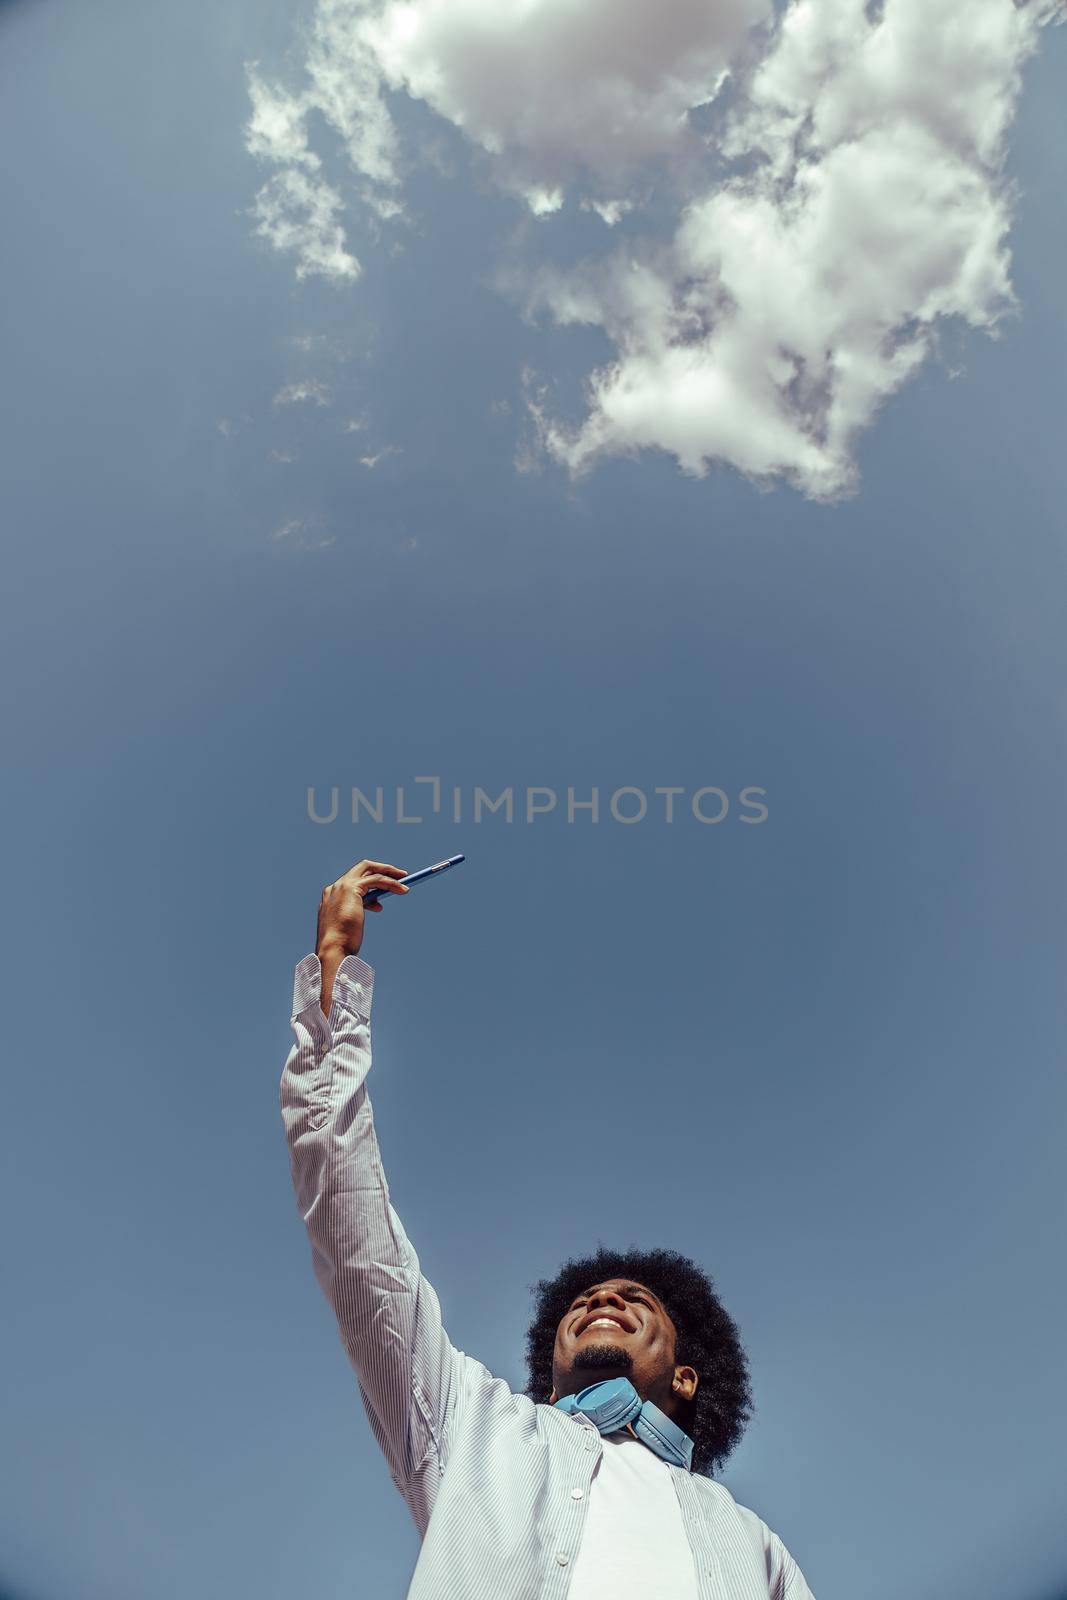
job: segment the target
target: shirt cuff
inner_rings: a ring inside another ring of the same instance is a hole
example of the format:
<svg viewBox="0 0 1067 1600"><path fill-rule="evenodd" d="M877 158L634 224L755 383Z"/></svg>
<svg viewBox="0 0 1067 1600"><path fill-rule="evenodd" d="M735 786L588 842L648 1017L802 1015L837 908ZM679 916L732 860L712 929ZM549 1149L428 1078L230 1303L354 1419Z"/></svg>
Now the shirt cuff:
<svg viewBox="0 0 1067 1600"><path fill-rule="evenodd" d="M359 955L347 955L340 964L334 982L332 1005L339 1005L369 1020L373 995L374 971ZM311 952L297 964L294 973L292 1017L298 1017L312 1007L318 1008L321 1017L321 965L317 954Z"/></svg>

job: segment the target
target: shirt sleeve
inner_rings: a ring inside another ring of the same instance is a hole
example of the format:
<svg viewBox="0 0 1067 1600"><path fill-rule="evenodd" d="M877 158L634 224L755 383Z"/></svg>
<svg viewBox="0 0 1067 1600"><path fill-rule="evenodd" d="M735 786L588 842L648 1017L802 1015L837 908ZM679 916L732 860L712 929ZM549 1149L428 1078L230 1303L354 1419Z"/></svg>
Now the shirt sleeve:
<svg viewBox="0 0 1067 1600"><path fill-rule="evenodd" d="M321 1011L321 967L314 953L296 966L292 1018L294 1038L280 1081L280 1103L298 1206L309 1234L315 1275L335 1313L342 1342L357 1376L373 1433L423 1533L447 1450L467 1358L452 1345L443 1327L438 1296L420 1271L419 1260L390 1201L365 1082L371 1063L370 1020L374 973L358 956L347 956L338 968L328 1020Z"/></svg>
<svg viewBox="0 0 1067 1600"><path fill-rule="evenodd" d="M777 1535L768 1530L769 1538L766 1546L769 1594L772 1600L815 1600L798 1565Z"/></svg>
<svg viewBox="0 0 1067 1600"><path fill-rule="evenodd" d="M736 1508L758 1548L762 1545L767 1577L768 1600L815 1600L803 1574L780 1538L756 1513L747 1507L738 1504Z"/></svg>

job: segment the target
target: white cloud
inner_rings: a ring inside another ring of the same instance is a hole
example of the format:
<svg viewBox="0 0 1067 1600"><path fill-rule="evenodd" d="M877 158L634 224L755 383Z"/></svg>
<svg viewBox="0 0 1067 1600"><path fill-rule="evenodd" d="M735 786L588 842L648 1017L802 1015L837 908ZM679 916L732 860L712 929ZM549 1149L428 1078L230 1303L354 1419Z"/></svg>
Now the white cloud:
<svg viewBox="0 0 1067 1600"><path fill-rule="evenodd" d="M402 453L400 446L386 445L375 453L365 455L360 457L360 464L366 468L373 469L382 461L392 456Z"/></svg>
<svg viewBox="0 0 1067 1600"><path fill-rule="evenodd" d="M614 227L626 213L633 209L633 202L625 200L591 200L585 197L580 203L581 209L594 212L610 227Z"/></svg>
<svg viewBox="0 0 1067 1600"><path fill-rule="evenodd" d="M362 271L358 258L349 250L345 230L338 217L344 206L339 192L322 176L321 158L310 148L308 118L318 112L344 143L351 166L362 176L361 197L383 220L400 214L401 206L393 192L399 180L395 166L395 131L384 100L382 76L362 35L365 18L360 0L319 0L305 66L306 84L298 93L264 81L255 63L249 64L248 79L252 112L245 130L248 152L278 168L258 191L252 208L259 234L277 249L297 255L297 276L319 275L338 282L354 280Z"/></svg>
<svg viewBox="0 0 1067 1600"><path fill-rule="evenodd" d="M513 459L515 470L523 476L541 472L545 463L550 426L547 420L549 407L549 388L540 376L528 366L523 368L520 377L524 401L524 414Z"/></svg>
<svg viewBox="0 0 1067 1600"><path fill-rule="evenodd" d="M497 174L528 194L532 210L549 212L570 181L581 175L611 182L651 159L673 154L689 136L688 112L714 98L731 64L748 47L752 26L771 17L771 0L571 0L529 0L508 6L499 0L390 0L367 7L361 33L389 87L421 99L498 162Z"/></svg>
<svg viewBox="0 0 1067 1600"><path fill-rule="evenodd" d="M309 117L318 112L340 137L366 206L381 220L402 215L399 137L388 103L389 92L402 92L425 103L493 159L496 177L525 198L534 215L549 215L563 206L568 182L581 174L596 186L624 181L635 166L670 155L693 141L688 112L714 99L732 62L747 48L752 27L772 15L772 0L634 0L530 0L508 5L499 0L318 0L300 88L267 83L252 63L248 75L252 112L245 129L248 152L278 168L256 196L257 231L278 248L296 252L300 277L314 272L339 280L358 276L360 264L347 247L339 194L321 175L322 163L309 141ZM606 218L621 214L619 198L591 195Z"/></svg>
<svg viewBox="0 0 1067 1600"><path fill-rule="evenodd" d="M256 222L256 232L278 250L295 252L297 259L296 273L299 278L318 275L337 280L355 280L362 270L358 259L347 250L344 230L338 219L343 203L340 194L324 180L312 177L298 167L287 167L272 176L256 195L252 209Z"/></svg>
<svg viewBox="0 0 1067 1600"><path fill-rule="evenodd" d="M309 517L297 517L287 521L274 530L271 535L272 542L283 543L292 548L310 550L327 548L336 543L336 536L319 537L314 519Z"/></svg>
<svg viewBox="0 0 1067 1600"><path fill-rule="evenodd" d="M861 0L793 0L726 136L725 153L748 162L746 171L692 196L668 245L624 250L577 270L535 274L528 301L562 322L603 327L616 347L616 359L591 376L585 421L569 429L541 418L547 450L577 472L606 455L655 448L672 453L685 471L702 475L711 461L724 461L757 478L783 474L815 498L832 498L853 485L855 438L931 350L937 318L954 315L988 331L1013 303L1009 275L1010 192L1002 177L1004 139L1039 23L1050 10L996 0L889 0L875 20Z"/></svg>
<svg viewBox="0 0 1067 1600"><path fill-rule="evenodd" d="M225 438L233 437L252 424L252 418L245 412L238 418L233 418L228 416L220 418L216 424L218 432Z"/></svg>
<svg viewBox="0 0 1067 1600"><path fill-rule="evenodd" d="M575 267L510 269L506 287L526 311L603 329L615 356L589 378L585 416L569 427L554 418L543 388L529 398L531 430L519 460L529 470L538 447L577 474L606 456L652 448L669 452L688 473L721 461L757 478L785 477L816 498L833 498L853 484L855 440L933 347L939 318L954 317L988 332L1013 304L1008 243L1012 195L1003 173L1006 140L1027 60L1043 23L1064 18L1064 0L788 0L776 12L770 0L392 0L318 0L300 88L269 86L251 69L248 149L277 168L255 200L261 233L297 257L297 272L351 280L360 270L344 234L339 193L326 182L308 134L314 112L339 136L363 201L377 220L401 213L404 160L390 97L418 99L463 138L500 185L540 218L577 204L607 223L602 254ZM675 220L641 223L650 197ZM728 115L716 103L727 80L732 89Z"/></svg>
<svg viewBox="0 0 1067 1600"><path fill-rule="evenodd" d="M274 396L272 403L276 406L305 403L312 403L321 408L330 404L330 390L324 383L316 379L305 379L284 386Z"/></svg>

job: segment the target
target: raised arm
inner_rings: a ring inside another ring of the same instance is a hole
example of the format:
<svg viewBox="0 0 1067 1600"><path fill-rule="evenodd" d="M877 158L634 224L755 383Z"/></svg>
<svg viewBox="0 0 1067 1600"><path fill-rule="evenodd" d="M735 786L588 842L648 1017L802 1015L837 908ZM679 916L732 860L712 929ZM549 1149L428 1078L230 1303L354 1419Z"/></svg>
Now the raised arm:
<svg viewBox="0 0 1067 1600"><path fill-rule="evenodd" d="M366 909L362 897L375 888L400 895L409 893L407 887L396 881L406 875L403 869L390 864L365 860L358 863L341 878L323 889L319 907L316 931L316 950L321 970L320 1008L325 1018L329 1018L336 975L343 960L350 955L358 954L363 940ZM368 907L374 913L381 913L385 906L381 900Z"/></svg>
<svg viewBox="0 0 1067 1600"><path fill-rule="evenodd" d="M421 1273L418 1258L389 1199L365 1083L371 1063L370 1030L373 971L359 956L365 918L361 895L375 886L406 893L395 881L404 869L363 861L323 892L315 951L296 967L292 1020L294 1039L281 1079L280 1099L298 1205L309 1233L315 1274L336 1315L341 1338L357 1377L372 1429L421 1532L425 1532L467 1366L484 1370L452 1346L443 1328L437 1294Z"/></svg>

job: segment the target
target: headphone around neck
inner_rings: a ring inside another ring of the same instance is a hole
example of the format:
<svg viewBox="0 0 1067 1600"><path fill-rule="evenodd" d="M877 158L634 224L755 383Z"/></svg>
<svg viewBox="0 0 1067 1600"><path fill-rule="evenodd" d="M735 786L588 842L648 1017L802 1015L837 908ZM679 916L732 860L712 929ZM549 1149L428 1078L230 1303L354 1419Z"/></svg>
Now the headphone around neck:
<svg viewBox="0 0 1067 1600"><path fill-rule="evenodd" d="M631 1425L636 1436L658 1456L670 1464L690 1470L694 1445L690 1437L649 1400L642 1401L629 1378L618 1377L597 1383L555 1402L556 1407L569 1414L579 1411L590 1419L602 1435L611 1434Z"/></svg>

